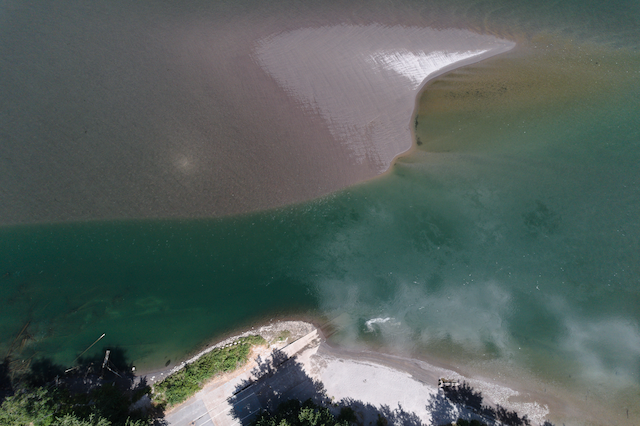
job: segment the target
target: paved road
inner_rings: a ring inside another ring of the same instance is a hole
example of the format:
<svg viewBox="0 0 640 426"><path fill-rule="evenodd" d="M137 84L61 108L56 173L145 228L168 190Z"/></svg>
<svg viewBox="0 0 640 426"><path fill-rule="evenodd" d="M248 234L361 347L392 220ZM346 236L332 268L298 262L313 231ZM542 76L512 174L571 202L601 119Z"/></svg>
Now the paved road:
<svg viewBox="0 0 640 426"><path fill-rule="evenodd" d="M316 330L263 359L254 360L237 375L226 382L209 385L186 402L169 413L165 418L170 426L238 426L248 423L256 413L263 409L275 408L280 401L284 401L295 395L301 400L317 396L316 388L313 382L306 374L296 360L295 355L308 346L317 345L320 339ZM275 367L279 374L271 374Z"/></svg>

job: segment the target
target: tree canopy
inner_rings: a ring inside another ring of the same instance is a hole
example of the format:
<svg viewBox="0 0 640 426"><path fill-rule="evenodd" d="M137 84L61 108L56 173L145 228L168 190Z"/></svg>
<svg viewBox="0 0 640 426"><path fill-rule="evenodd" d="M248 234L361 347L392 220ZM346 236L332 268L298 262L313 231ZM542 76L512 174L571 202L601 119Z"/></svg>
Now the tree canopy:
<svg viewBox="0 0 640 426"><path fill-rule="evenodd" d="M298 400L292 399L281 404L278 408L275 413L264 412L258 415L251 426L349 426L349 422L341 416L335 417L328 408L318 406L310 400L300 403Z"/></svg>

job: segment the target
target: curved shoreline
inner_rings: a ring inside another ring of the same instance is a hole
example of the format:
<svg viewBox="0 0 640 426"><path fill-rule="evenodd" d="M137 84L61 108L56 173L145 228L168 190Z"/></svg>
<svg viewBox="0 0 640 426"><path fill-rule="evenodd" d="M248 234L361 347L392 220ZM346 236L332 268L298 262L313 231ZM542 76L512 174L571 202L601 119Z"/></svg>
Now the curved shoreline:
<svg viewBox="0 0 640 426"><path fill-rule="evenodd" d="M420 100L426 90L429 83L441 76L447 73L460 68L483 61L490 58L507 52L515 48L517 44L513 41L511 45L506 44L490 52L473 57L442 68L436 72L428 76L419 86L417 95L415 97L415 101L409 127L411 134L411 138L413 142L410 148L406 151L395 156L391 162L391 166L382 175L389 173L396 161L400 158L411 154L417 147L416 122L419 108Z"/></svg>
<svg viewBox="0 0 640 426"><path fill-rule="evenodd" d="M461 29L438 30L427 27L384 26L378 25L357 26L339 25L330 27L302 28L258 40L253 56L260 67L273 78L290 99L309 116L321 118L333 137L333 141L323 141L328 156L342 150L347 152L353 170L362 169L364 174L359 177L348 173L340 178L342 188L386 174L399 156L408 154L416 145L414 123L420 98L429 82L445 73L505 52L516 46L514 42Z"/></svg>
<svg viewBox="0 0 640 426"><path fill-rule="evenodd" d="M385 26L384 18L374 23L337 24L328 22L318 28L303 20L284 27L277 22L233 27L195 24L187 33L159 10L157 20L170 20L157 45L149 46L125 67L127 79L110 76L109 83L87 99L95 106L77 114L77 99L65 95L56 101L62 111L74 117L68 132L81 134L83 150L51 151L52 140L68 140L58 127L27 128L19 123L33 118L51 122L46 97L29 98L29 107L6 132L33 141L34 160L25 161L23 145L11 144L6 151L16 157L21 172L5 183L7 202L1 218L4 226L150 218L217 218L268 210L315 199L385 174L398 156L408 153L416 143L411 125L422 86L442 73L498 54L514 46L510 41L461 29L435 29L415 24ZM130 31L145 33L149 28L126 25L113 33L122 34L96 62L114 59L108 56L135 48L140 38L127 36ZM45 36L24 49L42 49L65 60L67 53ZM92 21L74 9L64 16L70 27L92 28ZM76 63L73 56L63 77L87 74L87 63ZM105 115L101 102L114 102L116 94L132 99ZM180 82L175 91L148 90L148 85L164 86L166 81ZM202 43L223 30L224 45ZM33 68L34 81L48 82L51 76ZM71 88L86 91L88 82L71 78ZM105 30L123 23L118 19L97 26ZM155 72L170 62L176 69L168 74ZM119 144L104 144L104 134L114 135ZM30 13L52 19L46 8ZM91 59L96 46L88 44L83 49ZM96 115L101 115L100 125L86 127ZM141 82L131 70L147 70ZM143 162L127 154L153 155ZM114 17L128 12L114 7ZM213 91L223 97L202 96ZM35 167L40 159L49 166Z"/></svg>
<svg viewBox="0 0 640 426"><path fill-rule="evenodd" d="M374 406L381 403L393 408L397 403L406 412L414 412L426 424L433 424L430 412L420 403L438 395L438 378L445 377L468 383L485 396L488 405L498 404L521 415L525 415L536 424L542 424L549 413L548 406L534 401L526 403L511 402L510 398L526 392L488 381L464 376L453 369L435 365L424 360L408 358L371 351L355 351L330 345L318 326L302 321L280 321L254 328L223 340L205 349L177 366L162 372L146 372L154 375L147 381L151 384L155 383L212 350L229 344L238 338L253 334L261 335L270 343L269 350L283 350L288 347L294 347L291 353L310 378L322 382L328 395L336 400L351 399ZM194 400L224 385L238 380L238 374L250 375L249 370L260 363L260 356L264 357L268 353L260 349L257 360L252 360L238 371L214 380L193 397L170 411L171 415L192 404ZM407 388L397 393L385 394L385 387L401 381ZM463 407L457 407L456 415L473 418L473 412ZM385 378L363 388L359 383L366 382L369 376ZM288 330L286 342L275 342L273 338ZM419 388L422 396L416 400L414 394ZM292 344L301 341L297 348ZM315 339L307 336L320 336Z"/></svg>
<svg viewBox="0 0 640 426"><path fill-rule="evenodd" d="M152 384L160 381L169 375L181 369L186 365L195 361L204 355L216 349L230 344L240 338L252 335L260 335L268 341L273 340L280 332L285 330L292 331L291 335L296 339L312 331L316 326L308 322L293 320L281 320L258 326L252 327L243 331L232 332L221 340L214 339L203 348L188 356L173 366L164 368L153 368L134 371L137 378L147 377L147 381Z"/></svg>

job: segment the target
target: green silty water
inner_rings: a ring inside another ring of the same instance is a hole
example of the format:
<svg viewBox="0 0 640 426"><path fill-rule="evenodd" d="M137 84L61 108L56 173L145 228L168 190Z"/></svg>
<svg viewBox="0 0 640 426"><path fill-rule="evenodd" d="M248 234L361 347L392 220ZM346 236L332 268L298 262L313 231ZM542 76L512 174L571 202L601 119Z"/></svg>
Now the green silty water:
<svg viewBox="0 0 640 426"><path fill-rule="evenodd" d="M2 312L3 336L15 335L27 322L35 343L33 349L63 364L71 362L87 341L106 333L104 345L120 345L131 359L148 366L181 357L215 335L246 325L265 315L309 309L314 302L306 287L284 277L275 261L282 252L271 245L278 244L279 234L288 231L277 218L262 217L218 222L200 221L159 221L95 223L23 227L3 230L4 271L2 298L5 307ZM11 341L3 339L5 345Z"/></svg>
<svg viewBox="0 0 640 426"><path fill-rule="evenodd" d="M403 7L420 11L427 25L442 17L514 38L521 43L514 51L446 75L430 83L419 102L416 132L418 147L409 155L399 158L389 174L320 199L275 210L224 219L115 221L15 226L0 228L0 353L26 359L43 356L66 366L102 333L107 335L88 355L101 353L102 346L121 346L134 364L150 368L175 362L218 336L272 317L310 315L342 319L335 340L344 344L366 343L413 356L433 357L493 374L500 370L512 378L524 377L565 391L580 399L589 395L600 396L624 424L640 417L640 191L640 56L637 51L639 6L632 2L513 3L460 1L443 4L405 3ZM26 325L29 333L14 339Z"/></svg>

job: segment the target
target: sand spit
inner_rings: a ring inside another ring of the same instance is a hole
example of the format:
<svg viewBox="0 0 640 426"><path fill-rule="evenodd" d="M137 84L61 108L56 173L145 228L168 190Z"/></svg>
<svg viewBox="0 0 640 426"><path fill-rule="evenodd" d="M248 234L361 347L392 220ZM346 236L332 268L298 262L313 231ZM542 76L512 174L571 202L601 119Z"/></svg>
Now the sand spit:
<svg viewBox="0 0 640 426"><path fill-rule="evenodd" d="M440 377L469 381L473 387L483 393L486 402L499 404L522 415L526 414L534 425L542 424L548 412L547 407L536 402L512 403L509 398L519 395L519 391L477 379L470 380L451 370L429 364L423 361L370 352L352 352L328 346L317 328L305 322L285 321L254 329L219 343L216 347L228 344L238 337L258 333L270 342L270 346L254 351L252 360L241 369L213 380L201 391L189 400L168 412L166 419L170 425L206 424L210 422L218 426L242 425L261 409L271 409L280 402L292 398L303 400L327 398L338 407L347 402L356 412L362 424L377 421L380 412L391 422L402 419L414 419L412 424L435 425L447 423L458 418L480 418L470 410L451 403L436 386ZM318 382L322 383L324 393L318 393ZM482 419L490 424L495 424L487 419Z"/></svg>
<svg viewBox="0 0 640 426"><path fill-rule="evenodd" d="M367 163L372 175L386 171L395 157L411 148L413 142L411 120L419 91L428 80L451 69L487 58L511 49L515 43L463 30L443 30L398 26L389 27L380 25L350 26L340 26L300 29L269 37L259 41L255 54L256 60L305 111L323 118L334 140L326 144L338 143L347 147L350 157L358 164Z"/></svg>

